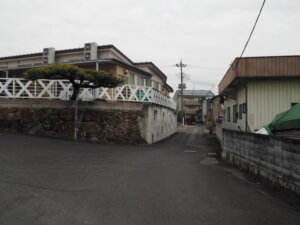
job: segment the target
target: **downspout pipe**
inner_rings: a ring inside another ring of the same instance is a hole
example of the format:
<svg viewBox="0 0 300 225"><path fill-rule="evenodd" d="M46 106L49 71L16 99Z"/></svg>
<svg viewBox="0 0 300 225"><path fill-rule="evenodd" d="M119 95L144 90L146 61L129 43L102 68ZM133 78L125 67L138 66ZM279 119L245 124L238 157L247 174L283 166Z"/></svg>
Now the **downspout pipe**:
<svg viewBox="0 0 300 225"><path fill-rule="evenodd" d="M248 95L247 84L243 84L245 85L241 85L244 87L245 91L245 103L246 105L245 118L246 116L245 121L245 132L248 132L248 100L247 102L248 98Z"/></svg>

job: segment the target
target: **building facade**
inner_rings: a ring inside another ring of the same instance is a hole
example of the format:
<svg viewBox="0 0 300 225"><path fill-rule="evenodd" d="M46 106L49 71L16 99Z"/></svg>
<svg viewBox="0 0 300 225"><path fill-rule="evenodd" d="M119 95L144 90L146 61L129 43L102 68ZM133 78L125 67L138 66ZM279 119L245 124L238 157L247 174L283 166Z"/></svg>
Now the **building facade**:
<svg viewBox="0 0 300 225"><path fill-rule="evenodd" d="M26 54L14 56L2 57L0 59L0 78L22 77L26 70L31 68L45 66L53 64L71 64L79 66L79 67L107 71L120 78L123 79L125 84L130 84L135 85L152 87L166 95L167 95L174 90L167 84L167 77L162 71L151 62L136 63L131 60L113 45L107 45L99 46L94 42L90 43L86 43L83 48L78 48L62 50L57 51L53 48L44 48L42 52L30 54Z"/></svg>
<svg viewBox="0 0 300 225"><path fill-rule="evenodd" d="M211 98L215 95L210 91L206 90L183 90L183 108L184 112L183 112L185 120L185 121L189 122L204 122L203 105L204 101L208 98ZM173 98L177 105L177 109L179 113L180 116L181 114L181 91L177 90L174 95Z"/></svg>
<svg viewBox="0 0 300 225"><path fill-rule="evenodd" d="M237 58L228 70L219 85L219 92L224 98L224 115L222 123L222 127L227 129L254 132L271 122L274 117L279 113L288 110L292 105L300 102L300 56L273 56L271 57L251 57Z"/></svg>

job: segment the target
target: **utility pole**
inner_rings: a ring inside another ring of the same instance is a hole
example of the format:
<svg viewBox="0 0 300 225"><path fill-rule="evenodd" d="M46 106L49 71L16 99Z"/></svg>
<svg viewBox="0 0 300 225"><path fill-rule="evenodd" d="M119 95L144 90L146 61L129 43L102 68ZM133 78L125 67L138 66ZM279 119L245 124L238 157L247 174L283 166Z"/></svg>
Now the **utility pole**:
<svg viewBox="0 0 300 225"><path fill-rule="evenodd" d="M184 107L183 102L183 67L186 67L187 65L182 63L182 58L179 64L176 64L176 67L180 67L180 71L181 85L180 84L181 88L181 112L182 126L184 126L184 116L183 107L184 109L183 105Z"/></svg>

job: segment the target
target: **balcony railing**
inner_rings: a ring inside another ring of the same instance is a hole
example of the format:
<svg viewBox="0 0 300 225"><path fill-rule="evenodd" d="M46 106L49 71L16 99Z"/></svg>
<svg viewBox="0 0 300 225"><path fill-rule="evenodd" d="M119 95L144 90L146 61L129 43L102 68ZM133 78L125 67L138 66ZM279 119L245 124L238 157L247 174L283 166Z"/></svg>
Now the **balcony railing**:
<svg viewBox="0 0 300 225"><path fill-rule="evenodd" d="M67 80L46 80L44 79L33 81L20 78L0 78L0 98L4 98L43 99L52 99L69 100L73 92L72 84ZM132 85L124 85L113 88L104 88L102 87L94 89L88 88L81 88L78 97L80 100L87 101L92 101L96 99L101 99L122 101L135 102L152 103L164 106L176 110L176 103L169 97L164 95L151 87Z"/></svg>
<svg viewBox="0 0 300 225"><path fill-rule="evenodd" d="M184 113L187 114L196 114L198 110L190 109L184 109Z"/></svg>
<svg viewBox="0 0 300 225"><path fill-rule="evenodd" d="M194 105L198 106L202 105L200 101L199 103L199 100L195 101L197 100L192 101L194 100L184 100L183 103L184 101L184 105Z"/></svg>

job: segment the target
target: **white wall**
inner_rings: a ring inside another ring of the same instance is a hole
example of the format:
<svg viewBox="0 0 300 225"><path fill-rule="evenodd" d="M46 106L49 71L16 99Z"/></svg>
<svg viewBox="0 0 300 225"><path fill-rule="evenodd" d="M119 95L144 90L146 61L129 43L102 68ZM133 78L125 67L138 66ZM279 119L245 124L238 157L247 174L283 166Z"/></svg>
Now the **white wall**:
<svg viewBox="0 0 300 225"><path fill-rule="evenodd" d="M240 130L244 131L246 130L245 127L246 114L244 113L242 113L242 118L241 120L238 116L237 121L238 122L233 122L233 107L236 103L237 105L237 111L239 111L239 105L245 103L245 97L246 95L244 86L238 89L238 90L234 95L230 97L226 97L225 103L224 104L224 108L226 111L222 123L222 127L226 129L236 130ZM227 120L228 107L230 107L230 121Z"/></svg>
<svg viewBox="0 0 300 225"><path fill-rule="evenodd" d="M175 111L171 109L165 107L159 106L152 104L153 105L149 105L145 106L143 110L144 110L145 116L144 118L140 118L139 125L142 138L144 138L148 144L151 144L159 141L170 136L176 132L177 128L177 116Z"/></svg>

